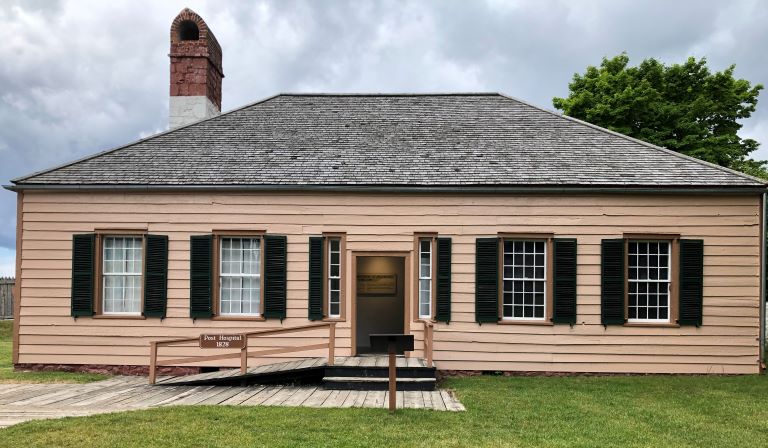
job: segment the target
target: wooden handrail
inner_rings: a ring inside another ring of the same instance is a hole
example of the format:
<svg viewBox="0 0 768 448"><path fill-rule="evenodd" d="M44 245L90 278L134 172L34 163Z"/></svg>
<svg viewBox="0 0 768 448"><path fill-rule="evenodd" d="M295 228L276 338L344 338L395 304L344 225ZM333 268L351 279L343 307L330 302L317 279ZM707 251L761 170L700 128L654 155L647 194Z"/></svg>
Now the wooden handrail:
<svg viewBox="0 0 768 448"><path fill-rule="evenodd" d="M426 363L428 367L433 367L433 323L429 321L423 320L424 328L424 355L426 359Z"/></svg>
<svg viewBox="0 0 768 448"><path fill-rule="evenodd" d="M285 328L280 328L251 331L253 332L239 333L247 337L262 335L285 333L325 327L336 324L333 322L326 322L322 323L310 324ZM158 346L168 346L186 342L197 342L200 337L195 337L193 338L182 338L158 341L155 341Z"/></svg>
<svg viewBox="0 0 768 448"><path fill-rule="evenodd" d="M247 372L248 364L248 358L278 354L292 353L293 352L328 348L328 365L334 365L335 341L335 322L325 322L314 324L310 324L284 328L261 330L243 333L245 340L244 346L239 353L229 353L213 355L169 359L157 361L159 347L199 341L199 338L183 338L150 342L149 383L154 385L156 381L157 366L185 364L200 361L209 361L236 358L240 358L240 367L242 375ZM248 338L318 329L318 328L329 327L328 343L315 344L300 346L288 347L248 352Z"/></svg>

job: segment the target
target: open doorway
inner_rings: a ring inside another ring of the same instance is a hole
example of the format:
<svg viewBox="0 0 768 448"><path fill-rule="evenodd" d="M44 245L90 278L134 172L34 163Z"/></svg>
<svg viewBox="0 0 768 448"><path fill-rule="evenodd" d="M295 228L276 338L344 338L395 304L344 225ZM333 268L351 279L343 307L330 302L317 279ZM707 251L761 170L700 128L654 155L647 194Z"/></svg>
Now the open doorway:
<svg viewBox="0 0 768 448"><path fill-rule="evenodd" d="M356 312L354 317L356 322L356 354L363 354L370 353L370 334L380 334L384 333L397 334L404 334L405 308L405 256L356 256L356 285L355 292Z"/></svg>

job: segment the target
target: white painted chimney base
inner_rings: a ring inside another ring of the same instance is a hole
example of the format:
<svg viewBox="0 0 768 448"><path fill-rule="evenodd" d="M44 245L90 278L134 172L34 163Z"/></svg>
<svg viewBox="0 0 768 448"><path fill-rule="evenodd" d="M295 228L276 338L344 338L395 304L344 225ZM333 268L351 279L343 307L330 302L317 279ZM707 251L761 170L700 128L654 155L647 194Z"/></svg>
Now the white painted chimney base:
<svg viewBox="0 0 768 448"><path fill-rule="evenodd" d="M169 107L169 128L171 129L204 119L213 117L220 114L219 109L205 96L171 96Z"/></svg>

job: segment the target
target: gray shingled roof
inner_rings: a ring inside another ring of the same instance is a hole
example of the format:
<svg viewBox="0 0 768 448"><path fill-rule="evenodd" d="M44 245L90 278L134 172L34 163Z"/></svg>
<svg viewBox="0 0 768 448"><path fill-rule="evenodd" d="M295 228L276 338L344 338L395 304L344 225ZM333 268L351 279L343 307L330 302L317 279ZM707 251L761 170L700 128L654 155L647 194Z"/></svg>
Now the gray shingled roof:
<svg viewBox="0 0 768 448"><path fill-rule="evenodd" d="M19 185L47 185L258 186L471 186L614 186L751 187L764 185L758 180L559 115L499 94L322 95L306 94L282 94L219 116L167 132L66 165L14 180Z"/></svg>

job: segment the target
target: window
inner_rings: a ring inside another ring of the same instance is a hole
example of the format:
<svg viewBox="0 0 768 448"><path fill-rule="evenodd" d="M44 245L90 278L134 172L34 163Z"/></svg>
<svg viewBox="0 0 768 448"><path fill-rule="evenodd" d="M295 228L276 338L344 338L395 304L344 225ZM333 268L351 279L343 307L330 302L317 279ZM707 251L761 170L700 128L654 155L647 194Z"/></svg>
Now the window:
<svg viewBox="0 0 768 448"><path fill-rule="evenodd" d="M627 254L628 280L628 288L627 317L629 322L670 322L670 276L671 244L667 241L629 241Z"/></svg>
<svg viewBox="0 0 768 448"><path fill-rule="evenodd" d="M343 233L333 232L335 233L324 233L320 236L310 236L308 250L308 304L307 311L309 320L345 320L345 290L346 248L345 241L347 236Z"/></svg>
<svg viewBox="0 0 768 448"><path fill-rule="evenodd" d="M703 240L681 238L678 234L625 233L623 238L610 238L601 240L601 322L605 325L655 325L660 326L701 325L703 308Z"/></svg>
<svg viewBox="0 0 768 448"><path fill-rule="evenodd" d="M220 237L219 296L219 314L225 316L230 315L259 316L261 312L261 239L257 237Z"/></svg>
<svg viewBox="0 0 768 448"><path fill-rule="evenodd" d="M134 314L139 315L141 311L143 262L143 236L103 236L103 244L102 283L103 287L102 294L102 314Z"/></svg>
<svg viewBox="0 0 768 448"><path fill-rule="evenodd" d="M328 289L327 293L328 301L328 317L337 318L341 316L341 238L328 238L327 242L328 254L328 270L327 275L328 280L327 285Z"/></svg>
<svg viewBox="0 0 768 448"><path fill-rule="evenodd" d="M432 296L433 250L433 238L419 238L419 291L418 314L419 318L424 318L428 319L432 317Z"/></svg>
<svg viewBox="0 0 768 448"><path fill-rule="evenodd" d="M503 265L502 318L506 320L544 320L547 313L547 266L546 254L547 240L512 240L504 239L503 244Z"/></svg>

